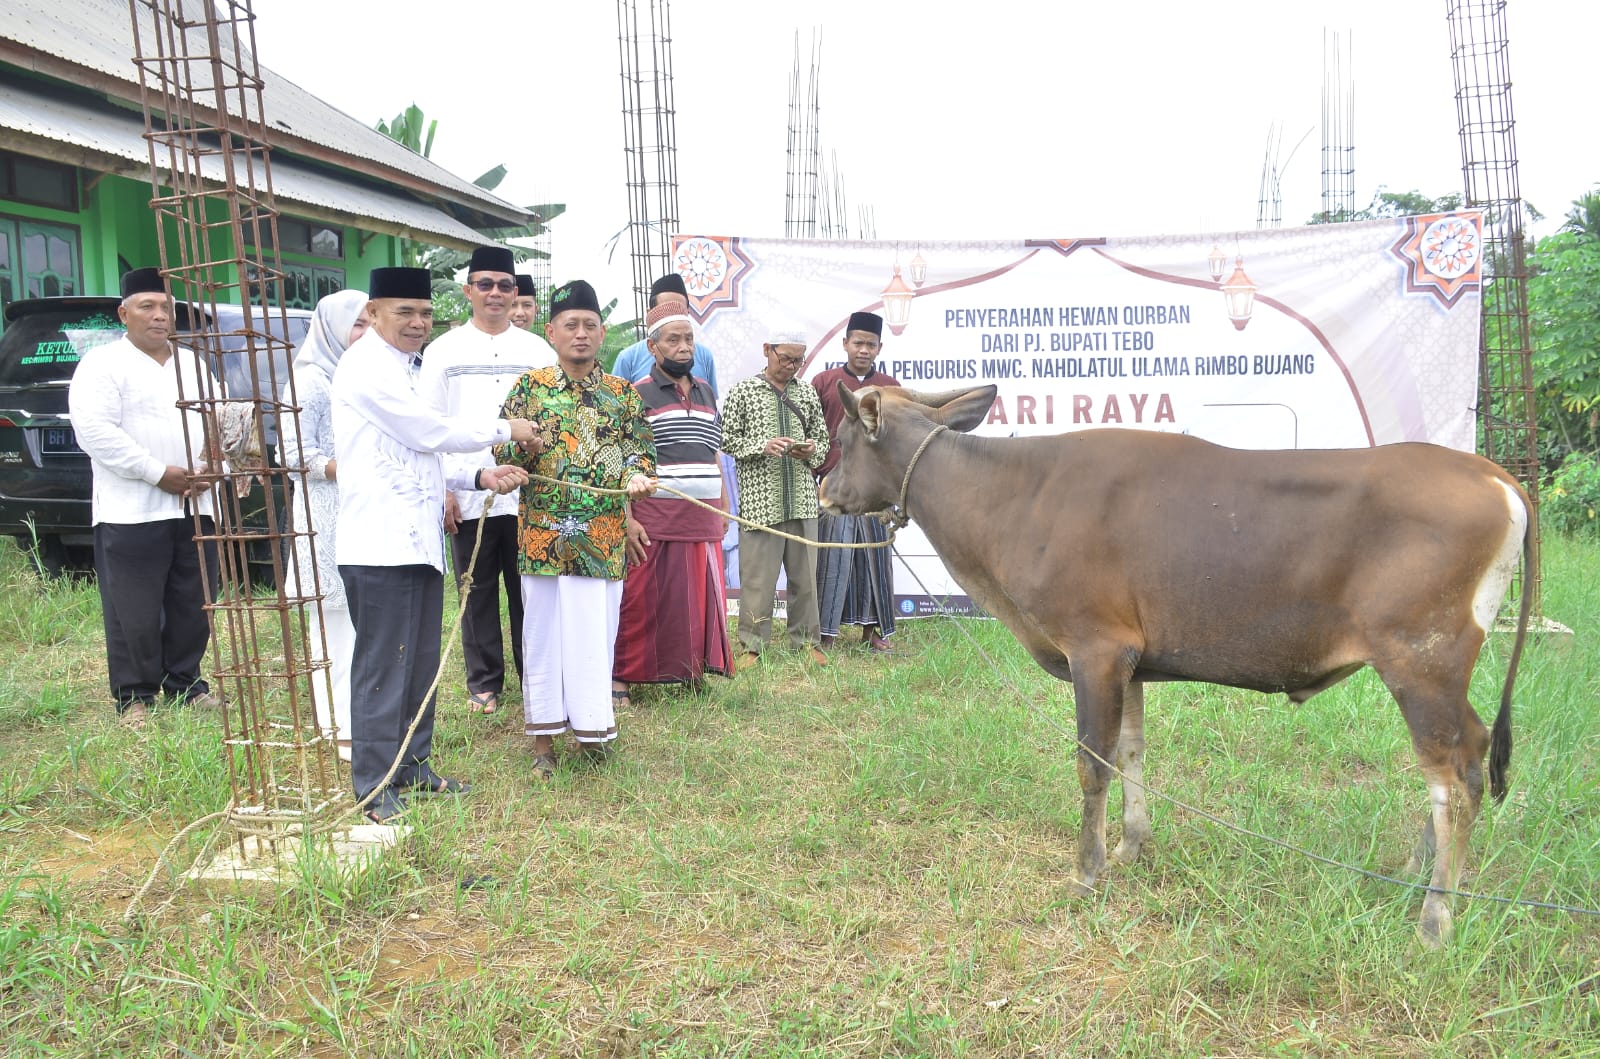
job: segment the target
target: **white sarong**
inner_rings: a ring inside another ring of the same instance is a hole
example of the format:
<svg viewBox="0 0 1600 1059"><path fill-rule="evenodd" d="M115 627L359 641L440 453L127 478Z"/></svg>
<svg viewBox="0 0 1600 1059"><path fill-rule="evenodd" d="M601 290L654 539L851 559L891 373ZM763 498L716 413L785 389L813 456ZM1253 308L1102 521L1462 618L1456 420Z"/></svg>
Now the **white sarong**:
<svg viewBox="0 0 1600 1059"><path fill-rule="evenodd" d="M613 660L624 581L575 576L523 575L521 579L524 607L524 665L523 684L525 731L528 736L557 735L570 729L580 743L606 743L616 738L617 730L611 690Z"/></svg>

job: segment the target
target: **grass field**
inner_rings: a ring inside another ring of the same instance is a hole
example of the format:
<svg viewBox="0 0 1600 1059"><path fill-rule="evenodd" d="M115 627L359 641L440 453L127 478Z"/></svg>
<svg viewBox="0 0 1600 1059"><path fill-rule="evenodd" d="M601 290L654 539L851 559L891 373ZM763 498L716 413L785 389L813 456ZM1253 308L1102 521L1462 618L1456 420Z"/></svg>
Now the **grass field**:
<svg viewBox="0 0 1600 1059"><path fill-rule="evenodd" d="M459 665L445 679L435 760L477 786L463 802L419 806L410 842L367 873L350 879L313 867L293 890L184 889L162 915L130 929L120 916L165 842L186 823L227 803L216 719L171 708L138 733L116 727L107 702L98 598L92 585L41 584L9 543L0 565L0 1055L717 1056L1600 1056L1600 918L1457 898L1455 943L1431 953L1413 935L1421 893L1328 866L1154 799L1155 841L1139 864L1112 869L1091 899L1065 896L1079 825L1070 697L992 623L933 620L904 624L890 661L851 649L822 671L778 651L756 671L703 692L642 691L622 720L622 754L602 769L566 764L548 789L532 785L515 707L490 720L466 714ZM1279 698L1188 684L1149 689L1147 782L1187 804L1342 862L1397 876L1420 827L1426 797L1397 708L1369 670L1298 708ZM1464 887L1500 897L1600 907L1600 648L1600 548L1554 540L1545 547L1545 612L1577 632L1532 643L1518 684L1511 797L1480 818ZM1483 652L1472 695L1486 719L1497 702L1509 641L1497 636Z"/></svg>

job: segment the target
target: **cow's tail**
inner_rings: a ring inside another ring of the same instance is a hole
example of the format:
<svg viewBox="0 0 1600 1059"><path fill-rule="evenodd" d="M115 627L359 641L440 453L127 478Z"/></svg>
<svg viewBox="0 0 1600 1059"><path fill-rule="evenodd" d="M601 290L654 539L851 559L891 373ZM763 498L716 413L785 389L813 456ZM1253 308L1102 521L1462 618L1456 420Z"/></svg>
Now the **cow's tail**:
<svg viewBox="0 0 1600 1059"><path fill-rule="evenodd" d="M1538 575L1537 551L1538 533L1536 507L1530 502L1525 501L1528 518L1523 545L1521 597L1518 624L1502 692L1499 709L1492 726L1489 759L1490 791L1496 803L1503 802L1507 792L1506 778L1511 758L1513 742L1511 727L1512 694L1528 628L1535 591L1534 580Z"/></svg>

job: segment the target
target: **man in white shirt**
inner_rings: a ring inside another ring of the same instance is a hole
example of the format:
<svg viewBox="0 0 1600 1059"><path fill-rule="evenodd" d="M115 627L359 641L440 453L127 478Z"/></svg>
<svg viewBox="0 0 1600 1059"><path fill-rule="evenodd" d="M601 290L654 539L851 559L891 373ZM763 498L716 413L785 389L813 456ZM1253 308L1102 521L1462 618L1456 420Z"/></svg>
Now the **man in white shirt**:
<svg viewBox="0 0 1600 1059"><path fill-rule="evenodd" d="M530 441L535 436L527 420L503 420L488 414L470 418L442 417L417 391L418 354L432 327L431 282L427 269L377 268L369 279L371 328L344 353L332 379L332 414L340 478L339 567L356 633L351 669L352 782L358 801L377 791L365 814L373 823L386 823L404 810L398 791L438 794L464 794L469 785L437 774L430 765L435 700L428 692L439 667L444 564L442 514L446 488L510 492L527 480L526 473L510 465L446 470L438 453L479 451L494 443ZM389 784L378 789L398 756L401 761ZM402 756L400 748L417 713L416 728Z"/></svg>
<svg viewBox="0 0 1600 1059"><path fill-rule="evenodd" d="M478 247L472 255L463 292L472 307L471 320L428 344L420 371L418 391L442 415L479 420L497 414L514 382L526 371L556 364L556 354L546 341L511 324L517 293L513 254L501 246ZM444 525L449 537L458 590L470 564L472 575L461 627L469 711L490 715L497 711L505 680L505 656L501 631L499 585L503 583L507 597L513 661L521 680L523 608L518 567L518 499L516 491L494 497L469 488L445 494ZM488 446L476 452L452 453L445 457L446 469L464 472L495 465ZM489 508L479 543L479 521L486 504ZM476 565L471 565L475 545L478 549Z"/></svg>
<svg viewBox="0 0 1600 1059"><path fill-rule="evenodd" d="M179 398L194 400L216 392L215 384L203 388L194 356L178 353L171 341L175 311L158 268L133 269L122 277L119 317L128 331L124 338L88 352L76 368L69 389L69 413L78 444L91 457L96 572L103 610L110 689L123 723L142 727L158 693L207 707L222 704L198 673L211 634L203 606L219 585L215 542L197 548L195 536L215 533L209 488L189 473L205 471L205 417L198 410L180 411Z"/></svg>

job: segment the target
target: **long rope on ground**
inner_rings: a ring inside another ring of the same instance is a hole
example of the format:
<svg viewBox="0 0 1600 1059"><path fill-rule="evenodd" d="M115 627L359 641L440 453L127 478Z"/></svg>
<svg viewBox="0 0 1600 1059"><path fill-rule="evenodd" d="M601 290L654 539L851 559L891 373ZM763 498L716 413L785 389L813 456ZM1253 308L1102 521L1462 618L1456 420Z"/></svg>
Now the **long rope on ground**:
<svg viewBox="0 0 1600 1059"><path fill-rule="evenodd" d="M1425 890L1474 901L1600 917L1600 909L1455 889L1436 889L1429 884L1387 875L1314 852L1288 841L1249 828L1191 804L1146 783L1134 783L1151 796L1233 833L1272 845L1315 862L1408 890ZM662 490L753 530L768 533L813 547L847 549L892 548L901 517L900 512L871 512L891 525L886 541L847 544L814 541L744 519L668 486L657 486ZM234 806L192 822L170 840L122 917L130 921L177 843L196 828L230 814ZM397 771L424 712L421 703L382 782L353 808L354 813L363 810L387 785ZM1101 764L1125 784L1133 781L1048 714L1039 715L1077 748ZM457 634L464 615L464 602L471 588L471 569L475 566L488 507L479 517L473 551L467 572L463 574L457 612L452 625ZM963 624L956 619L955 626L974 649L1022 702L1024 694ZM530 473L530 479L600 495L626 496L626 490L575 483ZM931 592L908 561L895 550L894 554L945 618L959 618L945 607L941 596ZM424 704L435 693L458 636L451 636L441 655L440 666L423 700ZM164 909L176 897L176 893L160 906Z"/></svg>
<svg viewBox="0 0 1600 1059"><path fill-rule="evenodd" d="M382 780L351 809L334 814L326 821L302 830L300 837L305 838L339 829L344 818L353 813L359 813L386 789L401 765L428 703L436 692L455 646L460 640L459 630L464 617L466 601L472 587L472 571L475 567L482 541L482 533L490 506L486 504L477 521L473 550L466 570L461 572L457 612L451 624L452 635L446 638L439 666L401 741L395 757ZM240 808L236 802L231 802L226 808L199 818L180 830L163 848L141 887L137 890L123 914L123 921L130 923L178 844L184 837L206 824L226 818ZM214 830L206 839L196 863L208 855L213 846L216 832ZM180 892L176 890L152 913L158 915L173 903Z"/></svg>
<svg viewBox="0 0 1600 1059"><path fill-rule="evenodd" d="M894 512L873 513L891 525L887 538L880 542L842 543L820 542L755 523L700 500L672 487L662 485L657 490L669 493L755 531L768 533L812 547L844 549L870 549L892 547L897 526ZM137 914L139 907L170 860L179 842L200 827L228 817L240 808L236 803L192 822L169 840L123 914L123 920L130 923ZM459 630L464 617L465 601L472 588L472 575L481 545L484 522L488 505L478 519L472 555L466 571L461 574L457 613L451 624L454 635L447 637L438 668L422 703L434 696L459 637ZM342 820L351 813L360 813L386 788L400 767L424 711L420 703L392 763L382 781L350 810L338 812L337 817L311 829L306 837L340 828ZM626 490L570 482L531 473L530 479L605 496L626 496ZM158 915L177 898L176 890L155 910ZM212 848L214 836L209 836L202 850L202 856Z"/></svg>
<svg viewBox="0 0 1600 1059"><path fill-rule="evenodd" d="M1117 767L1085 744L1053 717L1040 711L1039 715L1078 749L1105 767L1125 784L1132 783L1157 799L1234 833L1261 841L1316 862L1351 872L1369 879L1411 890L1423 890L1470 900L1569 913L1575 915L1600 917L1600 909L1454 889L1433 888L1430 884L1386 875L1303 848L1283 839L1254 830L1193 805L1148 784L1133 781ZM1020 702L1026 701L1023 693L953 612L946 608L942 598L930 591L910 564L896 550L895 555L928 597L933 599L940 614L952 620L956 627L993 672L1010 688Z"/></svg>

